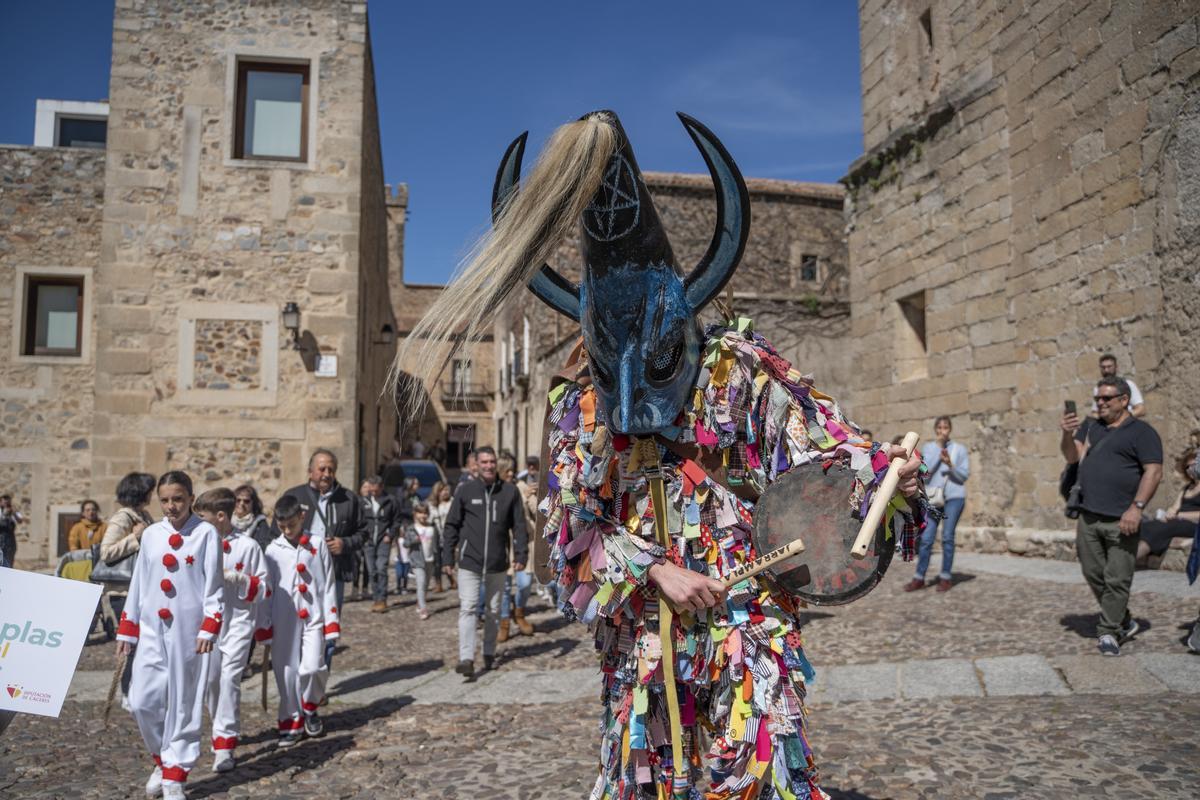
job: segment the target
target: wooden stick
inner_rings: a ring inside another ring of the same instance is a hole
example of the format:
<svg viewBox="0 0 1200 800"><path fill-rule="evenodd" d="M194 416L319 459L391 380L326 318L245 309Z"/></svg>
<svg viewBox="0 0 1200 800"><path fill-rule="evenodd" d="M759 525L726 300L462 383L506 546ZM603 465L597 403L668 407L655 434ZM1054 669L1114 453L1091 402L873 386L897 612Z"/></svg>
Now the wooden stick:
<svg viewBox="0 0 1200 800"><path fill-rule="evenodd" d="M726 588L730 588L741 581L754 576L771 567L779 562L804 551L805 547L802 541L798 538L788 544L774 550L749 562L742 564L721 578Z"/></svg>
<svg viewBox="0 0 1200 800"><path fill-rule="evenodd" d="M106 703L103 714L103 720L105 727L107 727L117 688L120 684L127 663L128 655L123 649L118 654L117 662L107 695Z"/></svg>
<svg viewBox="0 0 1200 800"><path fill-rule="evenodd" d="M905 436L901 445L907 455L893 458L883 479L874 496L851 551L852 556L858 559L864 559L873 540L888 505L891 501L899 481L899 470L913 453L919 440L919 434L910 431Z"/></svg>
<svg viewBox="0 0 1200 800"><path fill-rule="evenodd" d="M260 703L263 711L268 710L268 677L271 649L269 644L264 646L261 668L262 672L261 685L261 692Z"/></svg>

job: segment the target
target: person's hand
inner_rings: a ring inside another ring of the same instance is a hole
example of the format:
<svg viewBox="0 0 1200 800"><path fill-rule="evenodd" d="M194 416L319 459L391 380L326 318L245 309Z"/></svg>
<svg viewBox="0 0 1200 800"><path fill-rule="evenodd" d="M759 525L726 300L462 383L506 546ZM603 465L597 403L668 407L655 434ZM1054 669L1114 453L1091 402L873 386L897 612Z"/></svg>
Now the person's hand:
<svg viewBox="0 0 1200 800"><path fill-rule="evenodd" d="M1134 535L1138 532L1142 518L1142 510L1135 505L1131 505L1122 515L1119 522L1119 530L1122 535Z"/></svg>
<svg viewBox="0 0 1200 800"><path fill-rule="evenodd" d="M382 538L382 542L386 545L390 545L392 543L392 539L389 535L384 535Z"/></svg>
<svg viewBox="0 0 1200 800"><path fill-rule="evenodd" d="M454 567L450 565L444 565L442 568L442 573L448 577L454 577Z"/></svg>
<svg viewBox="0 0 1200 800"><path fill-rule="evenodd" d="M340 555L343 551L344 547L343 540L339 537L333 537L335 538L328 539L326 543L329 550L332 555Z"/></svg>
<svg viewBox="0 0 1200 800"><path fill-rule="evenodd" d="M522 562L514 562L512 566L515 572L522 572L525 568L525 564Z"/></svg>
<svg viewBox="0 0 1200 800"><path fill-rule="evenodd" d="M940 462L948 466L952 466L951 459L947 449L942 449L940 452Z"/></svg>
<svg viewBox="0 0 1200 800"><path fill-rule="evenodd" d="M723 601L726 590L721 582L668 562L650 566L649 574L663 594L675 608L696 611L716 606Z"/></svg>
<svg viewBox="0 0 1200 800"><path fill-rule="evenodd" d="M1060 423L1060 428L1065 432L1073 435L1078 429L1080 424L1078 417L1075 413L1064 413L1061 418Z"/></svg>
<svg viewBox="0 0 1200 800"><path fill-rule="evenodd" d="M135 646L131 643L123 641L119 641L117 645L117 655L131 655Z"/></svg>
<svg viewBox="0 0 1200 800"><path fill-rule="evenodd" d="M889 462L893 459L907 457L907 461L901 467L899 471L899 482L897 487L901 494L907 498L915 497L919 492L920 488L920 482L918 478L922 460L920 453L916 449L910 457L900 445L889 445Z"/></svg>
<svg viewBox="0 0 1200 800"><path fill-rule="evenodd" d="M140 542L142 535L148 526L143 522L139 522L134 525L130 533Z"/></svg>
<svg viewBox="0 0 1200 800"><path fill-rule="evenodd" d="M197 638L196 643L196 653L201 654L210 653L213 649L213 641L208 639Z"/></svg>

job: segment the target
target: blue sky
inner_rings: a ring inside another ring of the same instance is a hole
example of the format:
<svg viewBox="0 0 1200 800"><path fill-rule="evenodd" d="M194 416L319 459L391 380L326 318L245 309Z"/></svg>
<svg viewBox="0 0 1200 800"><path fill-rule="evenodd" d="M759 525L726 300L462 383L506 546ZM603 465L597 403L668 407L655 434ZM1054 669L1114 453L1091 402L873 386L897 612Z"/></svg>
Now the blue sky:
<svg viewBox="0 0 1200 800"><path fill-rule="evenodd" d="M704 165L673 113L678 109L692 114L718 133L747 176L820 181L836 181L862 149L856 3L809 0L731 5L710 0L588 3L537 0L498 2L410 2L373 0L369 7L387 182L409 184L410 216L406 239L406 278L416 282L443 282L487 222L492 178L506 144L527 128L535 151L555 126L598 107L618 111L644 170L704 172ZM35 101L37 97L89 100L107 96L112 8L105 0L0 1L0 143L29 144L32 140Z"/></svg>

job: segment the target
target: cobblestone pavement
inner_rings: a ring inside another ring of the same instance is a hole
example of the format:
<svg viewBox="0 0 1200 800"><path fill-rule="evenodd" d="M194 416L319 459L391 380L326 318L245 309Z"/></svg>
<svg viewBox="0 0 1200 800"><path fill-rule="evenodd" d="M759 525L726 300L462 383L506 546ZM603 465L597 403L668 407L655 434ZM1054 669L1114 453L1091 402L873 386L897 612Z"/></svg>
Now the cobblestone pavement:
<svg viewBox="0 0 1200 800"><path fill-rule="evenodd" d="M1047 575L1022 578L1022 569L1046 563L1009 558L999 566L963 558L963 575L950 593L902 592L910 567L897 563L878 590L852 606L809 609L805 641L819 673L811 707L812 735L828 792L838 798L1193 797L1200 782L1200 657L1188 657L1179 641L1196 614L1200 595L1134 594L1133 611L1151 625L1116 660L1094 657L1094 601L1084 585ZM257 708L258 675L245 684L244 731L238 770L214 776L205 752L189 783L189 797L423 797L586 798L594 768L597 706L587 674L596 667L585 629L564 623L535 599L537 634L500 645L500 670L461 690L449 670L455 657L456 597L432 594L433 617L421 623L411 608L411 594L384 616L368 613L369 602L345 604L346 645L337 653L324 737L281 752L274 746L274 713ZM100 721L104 676L113 662L113 645L96 643L86 647L73 695L59 720L20 716L0 741L0 797L139 797L149 765L132 720L117 708L107 731ZM538 680L571 669L562 702Z"/></svg>

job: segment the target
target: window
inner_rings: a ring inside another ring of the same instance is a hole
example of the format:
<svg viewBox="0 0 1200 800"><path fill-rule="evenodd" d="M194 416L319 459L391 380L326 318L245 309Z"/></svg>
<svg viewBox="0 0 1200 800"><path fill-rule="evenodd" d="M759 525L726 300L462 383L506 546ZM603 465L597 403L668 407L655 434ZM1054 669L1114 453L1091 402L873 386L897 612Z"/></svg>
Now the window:
<svg viewBox="0 0 1200 800"><path fill-rule="evenodd" d="M83 278L28 276L26 286L25 299L23 355L80 356L82 352L82 330Z"/></svg>
<svg viewBox="0 0 1200 800"><path fill-rule="evenodd" d="M471 390L471 365L469 360L463 359L454 359L451 366L451 374L452 390L455 395L463 395L468 394Z"/></svg>
<svg viewBox="0 0 1200 800"><path fill-rule="evenodd" d="M107 120L103 118L82 118L59 116L57 120L57 129L56 146L63 147L80 147L98 149L104 149L106 144Z"/></svg>
<svg viewBox="0 0 1200 800"><path fill-rule="evenodd" d="M802 281L811 282L816 282L819 278L818 256L811 254L804 254L801 256L800 271L800 277Z"/></svg>
<svg viewBox="0 0 1200 800"><path fill-rule="evenodd" d="M307 161L308 132L307 125L309 94L309 64L303 64L238 61L234 157L240 159L262 159L292 161Z"/></svg>
<svg viewBox="0 0 1200 800"><path fill-rule="evenodd" d="M926 333L926 293L922 291L902 298L898 301L899 319L896 341L897 345L897 367L902 381L924 378L928 375Z"/></svg>

